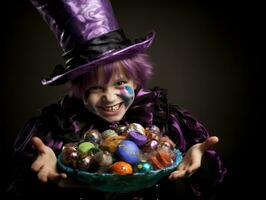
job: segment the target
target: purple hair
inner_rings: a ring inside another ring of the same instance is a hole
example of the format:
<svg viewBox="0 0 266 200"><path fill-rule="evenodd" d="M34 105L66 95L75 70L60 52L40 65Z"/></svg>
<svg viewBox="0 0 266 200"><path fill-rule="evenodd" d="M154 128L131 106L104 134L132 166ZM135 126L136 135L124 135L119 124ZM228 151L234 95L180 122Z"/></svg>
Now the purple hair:
<svg viewBox="0 0 266 200"><path fill-rule="evenodd" d="M104 74L103 84L107 84L110 80L111 78L113 73L118 71L121 66L124 72L127 77L133 79L138 85L143 86L151 77L153 73L153 68L150 60L148 55L147 54L139 53L127 58L100 66L91 67L90 71L85 74L82 75L76 79L72 81L71 82L69 88L70 94L79 97L83 97L84 90L93 82L96 82L98 79L98 75L100 70L102 70Z"/></svg>

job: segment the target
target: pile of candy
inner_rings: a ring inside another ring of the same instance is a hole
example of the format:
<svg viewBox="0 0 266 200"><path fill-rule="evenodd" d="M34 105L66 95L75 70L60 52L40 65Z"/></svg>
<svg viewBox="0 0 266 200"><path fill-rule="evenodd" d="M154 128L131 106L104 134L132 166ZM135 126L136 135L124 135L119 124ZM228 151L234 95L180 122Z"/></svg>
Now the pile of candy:
<svg viewBox="0 0 266 200"><path fill-rule="evenodd" d="M174 149L174 143L167 137L163 136L160 130L157 126L153 125L145 128L141 125L137 123L133 123L126 126L120 126L115 129L108 129L101 133L97 129L88 130L81 141L77 143L69 143L65 145L62 150L62 162L66 165L74 169L77 169L95 173L113 173L122 174L145 173L153 170L162 169L169 166L174 162L176 157Z"/></svg>

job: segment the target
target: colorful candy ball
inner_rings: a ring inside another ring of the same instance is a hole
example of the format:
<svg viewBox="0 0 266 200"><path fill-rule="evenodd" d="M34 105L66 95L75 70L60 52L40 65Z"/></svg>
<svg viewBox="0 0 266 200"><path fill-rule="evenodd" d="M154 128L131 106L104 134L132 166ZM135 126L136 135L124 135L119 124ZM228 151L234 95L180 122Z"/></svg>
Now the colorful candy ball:
<svg viewBox="0 0 266 200"><path fill-rule="evenodd" d="M81 153L88 153L91 149L95 147L95 145L93 143L89 142L83 142L79 144L78 149Z"/></svg>
<svg viewBox="0 0 266 200"><path fill-rule="evenodd" d="M124 140L118 145L117 149L117 153L122 160L127 162L131 164L134 164L139 162L140 158L140 150L137 145L133 142L129 140Z"/></svg>
<svg viewBox="0 0 266 200"><path fill-rule="evenodd" d="M100 143L102 138L101 137L101 133L96 129L91 129L93 130L89 130L85 132L84 136L83 136L85 141L87 141L98 144Z"/></svg>
<svg viewBox="0 0 266 200"><path fill-rule="evenodd" d="M122 174L121 175L131 174L133 173L133 169L131 165L128 163L123 161L120 161L116 162L112 165L111 169L112 173Z"/></svg>
<svg viewBox="0 0 266 200"><path fill-rule="evenodd" d="M147 173L151 171L152 169L153 171L153 166L151 165L152 164L146 161L142 161L140 162L134 167L134 171L140 173Z"/></svg>

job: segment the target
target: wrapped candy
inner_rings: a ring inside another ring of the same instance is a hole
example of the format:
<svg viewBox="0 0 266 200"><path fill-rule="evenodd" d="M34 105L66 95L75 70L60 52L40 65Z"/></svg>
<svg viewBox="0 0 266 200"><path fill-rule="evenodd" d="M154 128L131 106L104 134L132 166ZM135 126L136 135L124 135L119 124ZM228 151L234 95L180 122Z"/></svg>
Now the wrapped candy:
<svg viewBox="0 0 266 200"><path fill-rule="evenodd" d="M114 130L110 129L107 130L106 129L103 133L102 131L102 136L103 140L104 140L110 137L118 136L118 135Z"/></svg>
<svg viewBox="0 0 266 200"><path fill-rule="evenodd" d="M116 150L119 143L125 139L125 136L120 136L116 135L118 136L114 136L106 138L101 144L100 147L102 150L106 150L112 153L114 153Z"/></svg>
<svg viewBox="0 0 266 200"><path fill-rule="evenodd" d="M154 133L159 135L160 134L160 130L158 126L154 125L150 125L146 127L145 130L146 134L150 132Z"/></svg>
<svg viewBox="0 0 266 200"><path fill-rule="evenodd" d="M145 128L145 133L147 136L149 141L150 140L158 140L160 139L162 134L161 133L159 127L158 127L155 125L151 125Z"/></svg>
<svg viewBox="0 0 266 200"><path fill-rule="evenodd" d="M140 158L140 150L137 145L133 142L129 140L124 140L118 145L116 153L118 154L121 159L122 160L132 164L135 164L139 162Z"/></svg>
<svg viewBox="0 0 266 200"><path fill-rule="evenodd" d="M171 154L171 152L163 150L159 149L161 150L159 150L149 157L148 161L152 163L153 167L156 169L162 169L171 165L173 162Z"/></svg>
<svg viewBox="0 0 266 200"><path fill-rule="evenodd" d="M164 136L160 138L158 146L160 148L162 148L166 150L173 150L175 148L175 144L168 136Z"/></svg>
<svg viewBox="0 0 266 200"><path fill-rule="evenodd" d="M77 165L77 160L79 156L79 154L77 146L75 143L70 143L65 145L64 144L62 151L62 160L64 164L71 166L75 168L79 167Z"/></svg>
<svg viewBox="0 0 266 200"><path fill-rule="evenodd" d="M127 126L123 125L119 125L115 130L118 134L119 135L127 136Z"/></svg>
<svg viewBox="0 0 266 200"><path fill-rule="evenodd" d="M147 173L151 171L152 169L153 171L153 166L151 165L152 164L146 161L142 161L138 163L134 168L134 172L141 173Z"/></svg>
<svg viewBox="0 0 266 200"><path fill-rule="evenodd" d="M89 142L83 142L78 145L78 149L81 153L85 153L85 154L89 152L92 148L95 148L95 145L93 143Z"/></svg>
<svg viewBox="0 0 266 200"><path fill-rule="evenodd" d="M128 132L132 131L136 131L143 135L145 135L145 130L143 126L137 123L132 123L130 124L129 125L127 131Z"/></svg>
<svg viewBox="0 0 266 200"><path fill-rule="evenodd" d="M79 158L77 164L79 169L84 170L90 169L88 168L91 166L92 162L93 162L92 157L91 155L87 155L83 157L81 157Z"/></svg>
<svg viewBox="0 0 266 200"><path fill-rule="evenodd" d="M139 146L140 146L144 145L147 141L147 139L146 135L140 133L140 132L132 130L132 131L129 132L127 138L127 139L132 141Z"/></svg>
<svg viewBox="0 0 266 200"><path fill-rule="evenodd" d="M111 153L107 151L100 151L96 153L94 157L95 161L100 165L98 166L109 166L113 163L113 159Z"/></svg>
<svg viewBox="0 0 266 200"><path fill-rule="evenodd" d="M100 143L102 139L101 134L97 129L94 129L86 131L84 135L83 136L84 140L87 141L91 142L95 144L100 144Z"/></svg>
<svg viewBox="0 0 266 200"><path fill-rule="evenodd" d="M85 132L82 140L78 143L71 143L64 145L62 152L62 159L63 163L74 168L91 172L105 173L112 172L124 174L133 173L133 168L131 172L122 170L129 168L128 165L134 165L134 172L146 173L154 169L162 169L171 165L175 159L176 155L174 149L175 145L171 139L166 136L163 136L158 127L154 125L147 126L144 130L143 126L137 123L132 123L127 126L121 125L115 128L115 130L111 129L107 129L101 133L96 129L92 129Z"/></svg>
<svg viewBox="0 0 266 200"><path fill-rule="evenodd" d="M120 161L116 162L112 165L111 170L112 173L115 173L123 175L130 174L134 173L133 172L133 169L131 165L128 163L123 161Z"/></svg>

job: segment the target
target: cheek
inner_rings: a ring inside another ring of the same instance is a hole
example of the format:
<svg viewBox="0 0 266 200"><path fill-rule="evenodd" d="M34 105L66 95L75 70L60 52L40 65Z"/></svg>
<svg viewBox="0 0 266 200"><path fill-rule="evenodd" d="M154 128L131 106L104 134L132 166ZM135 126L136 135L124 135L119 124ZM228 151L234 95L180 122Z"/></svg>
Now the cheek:
<svg viewBox="0 0 266 200"><path fill-rule="evenodd" d="M90 111L95 112L96 112L96 106L99 101L100 97L97 95L90 94L85 102L86 106Z"/></svg>
<svg viewBox="0 0 266 200"><path fill-rule="evenodd" d="M123 86L119 88L120 92L121 95L124 96L129 97L134 96L134 90L131 86L125 85L127 86Z"/></svg>
<svg viewBox="0 0 266 200"><path fill-rule="evenodd" d="M125 85L127 86L124 86L118 89L120 90L120 94L119 96L127 103L125 104L130 104L130 102L132 102L135 96L134 91L134 90L131 86Z"/></svg>
<svg viewBox="0 0 266 200"><path fill-rule="evenodd" d="M134 89L133 88L129 86L125 86L125 89L131 97L132 96L134 95Z"/></svg>

